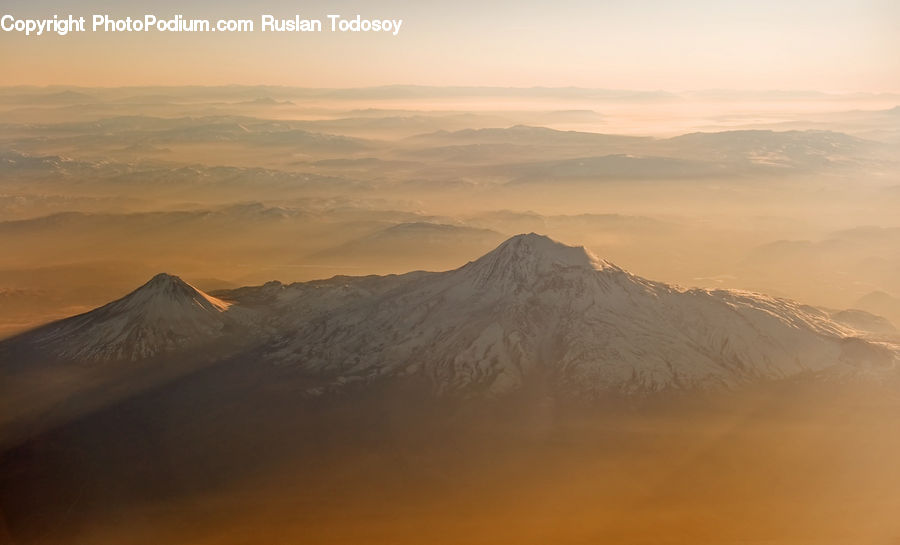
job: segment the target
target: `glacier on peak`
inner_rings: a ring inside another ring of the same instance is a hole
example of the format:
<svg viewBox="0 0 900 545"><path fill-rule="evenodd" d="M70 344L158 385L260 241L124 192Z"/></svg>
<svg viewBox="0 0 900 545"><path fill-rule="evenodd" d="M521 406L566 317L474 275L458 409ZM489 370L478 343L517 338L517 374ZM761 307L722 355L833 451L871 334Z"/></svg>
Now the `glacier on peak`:
<svg viewBox="0 0 900 545"><path fill-rule="evenodd" d="M474 263L499 262L520 267L528 267L534 264L543 268L555 266L564 267L576 267L601 270L612 266L597 257L582 246L570 246L554 240L549 237L531 232L527 234L519 234L508 239L502 243L495 249L473 262Z"/></svg>

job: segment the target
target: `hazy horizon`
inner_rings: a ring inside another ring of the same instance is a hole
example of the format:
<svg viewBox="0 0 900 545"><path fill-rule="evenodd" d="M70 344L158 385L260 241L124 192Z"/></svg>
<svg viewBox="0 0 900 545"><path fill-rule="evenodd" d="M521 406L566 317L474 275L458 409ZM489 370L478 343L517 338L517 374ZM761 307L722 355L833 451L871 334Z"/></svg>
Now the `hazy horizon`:
<svg viewBox="0 0 900 545"><path fill-rule="evenodd" d="M102 14L120 17L156 13L161 17L183 14L187 18L257 18L263 13L324 19L327 14L404 19L404 29L396 36L330 33L298 34L127 34L89 33L60 36L25 37L14 33L0 33L0 47L19 51L0 60L0 85L61 83L87 85L272 83L309 86L358 87L410 81L429 85L570 86L652 89L741 88L819 89L830 92L900 92L900 62L891 52L900 50L900 39L890 25L900 17L896 3L883 0L814 2L807 0L725 3L702 0L675 3L660 1L629 5L572 0L547 6L518 3L455 2L452 6L429 2L412 5L392 0L378 3L346 2L339 7L316 1L299 6L281 1L253 8L235 3L194 3L188 10L176 2L161 2L146 10L139 2L121 3L111 9L95 2L73 6L57 1L36 3L16 0L7 3L7 12L18 18ZM100 55L102 63L91 62Z"/></svg>
<svg viewBox="0 0 900 545"><path fill-rule="evenodd" d="M19 250L0 259L0 280L9 305L0 316L0 336L82 311L128 292L158 271L174 272L209 289L274 280L286 282L324 278L334 274L364 275L458 268L517 232L537 231L589 249L638 275L679 285L749 289L834 308L850 308L870 293L900 294L900 286L891 280L893 229L900 227L893 214L898 128L894 121L900 96L727 92L668 93L579 89L395 86L336 90L264 86L63 88L0 87L0 121L7 127L1 142L7 160L0 209L0 237ZM831 261L827 283L809 285L783 246ZM880 229L883 234L861 246L859 228ZM897 320L898 312L879 305L866 307ZM283 240L285 233L317 233L313 238ZM65 270L70 287L56 279L53 270ZM432 252L415 246L436 241L440 245ZM219 233L205 225L217 221Z"/></svg>

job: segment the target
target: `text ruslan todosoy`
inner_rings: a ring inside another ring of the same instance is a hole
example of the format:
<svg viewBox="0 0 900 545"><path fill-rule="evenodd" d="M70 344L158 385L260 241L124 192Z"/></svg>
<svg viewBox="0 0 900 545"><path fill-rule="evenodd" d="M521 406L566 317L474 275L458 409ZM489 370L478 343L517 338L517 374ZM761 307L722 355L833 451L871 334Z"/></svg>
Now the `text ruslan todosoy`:
<svg viewBox="0 0 900 545"><path fill-rule="evenodd" d="M41 36L45 34L55 34L64 36L70 33L93 32L252 32L258 29L262 32L321 32L328 28L331 32L356 32L387 33L398 36L404 19L363 18L360 14L347 18L340 15L328 14L325 19L306 19L296 15L286 18L265 14L260 16L259 25L253 19L189 19L180 14L167 18L160 18L152 14L146 14L141 17L114 18L104 14L95 14L90 17L90 25L86 17L70 15L63 17L54 14L52 18L39 19L19 18L9 14L0 15L0 30L7 32L17 32L29 36Z"/></svg>

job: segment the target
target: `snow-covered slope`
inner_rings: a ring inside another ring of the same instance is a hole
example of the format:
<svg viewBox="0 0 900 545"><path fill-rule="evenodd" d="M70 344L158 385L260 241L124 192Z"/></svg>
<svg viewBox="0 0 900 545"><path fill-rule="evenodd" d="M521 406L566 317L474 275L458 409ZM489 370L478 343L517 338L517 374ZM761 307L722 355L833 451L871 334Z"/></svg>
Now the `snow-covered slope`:
<svg viewBox="0 0 900 545"><path fill-rule="evenodd" d="M732 386L756 380L779 379L826 370L845 372L860 368L893 366L893 349L856 339L858 332L834 321L824 312L786 300L733 291L681 290L629 274L577 247L566 246L539 235L530 234L513 237L485 256L454 271L384 278L378 291L361 290L362 281L344 280L342 290L359 289L352 297L323 306L307 285L285 287L276 304L281 335L268 346L266 360L283 365L296 365L334 379L338 383L373 380L396 375L425 374L439 392L475 388L500 393L516 389L536 379L573 394L591 396L607 391L644 392L695 387ZM337 286L319 289L320 296L333 297Z"/></svg>
<svg viewBox="0 0 900 545"><path fill-rule="evenodd" d="M133 361L197 345L223 335L225 328L233 320L228 312L231 304L206 294L175 276L159 273L140 288L120 299L90 312L51 324L32 333L29 337L30 342L56 358L81 361Z"/></svg>
<svg viewBox="0 0 900 545"><path fill-rule="evenodd" d="M499 394L530 386L579 397L596 397L606 392L639 393L698 388L732 387L751 382L799 377L860 375L894 369L897 363L897 345L862 339L862 332L833 319L827 312L791 301L731 290L686 290L640 278L594 256L581 247L566 246L543 236L531 234L515 236L479 259L453 271L384 276L346 277L288 285L275 282L220 293L226 302L196 290L176 277L161 274L125 298L86 314L47 326L24 337L29 345L67 360L135 360L239 336L250 339L225 355L243 357L254 364L293 368L327 385L361 384L410 376L425 377L437 393L461 392Z"/></svg>

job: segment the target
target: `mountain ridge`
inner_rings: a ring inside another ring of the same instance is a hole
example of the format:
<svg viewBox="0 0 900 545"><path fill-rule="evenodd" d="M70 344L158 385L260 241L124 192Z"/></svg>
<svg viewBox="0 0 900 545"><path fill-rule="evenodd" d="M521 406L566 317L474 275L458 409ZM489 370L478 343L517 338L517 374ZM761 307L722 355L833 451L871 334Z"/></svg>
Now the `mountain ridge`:
<svg viewBox="0 0 900 545"><path fill-rule="evenodd" d="M500 395L515 391L536 376L545 377L548 389L559 395L596 398L611 392L642 395L660 391L739 387L743 384L821 374L844 375L894 369L900 344L863 339L864 333L836 320L828 312L787 300L732 290L683 289L638 277L593 255L583 247L569 246L535 233L512 236L489 253L452 271L365 277L343 277L286 285L276 282L207 294L164 272L125 297L87 313L52 324L0 344L0 348L20 343L61 360L128 361L182 353L187 349L227 338L247 337L248 344L229 356L308 374L318 383L304 394L317 395L351 384L366 384L416 375L426 379L436 395L466 392Z"/></svg>

